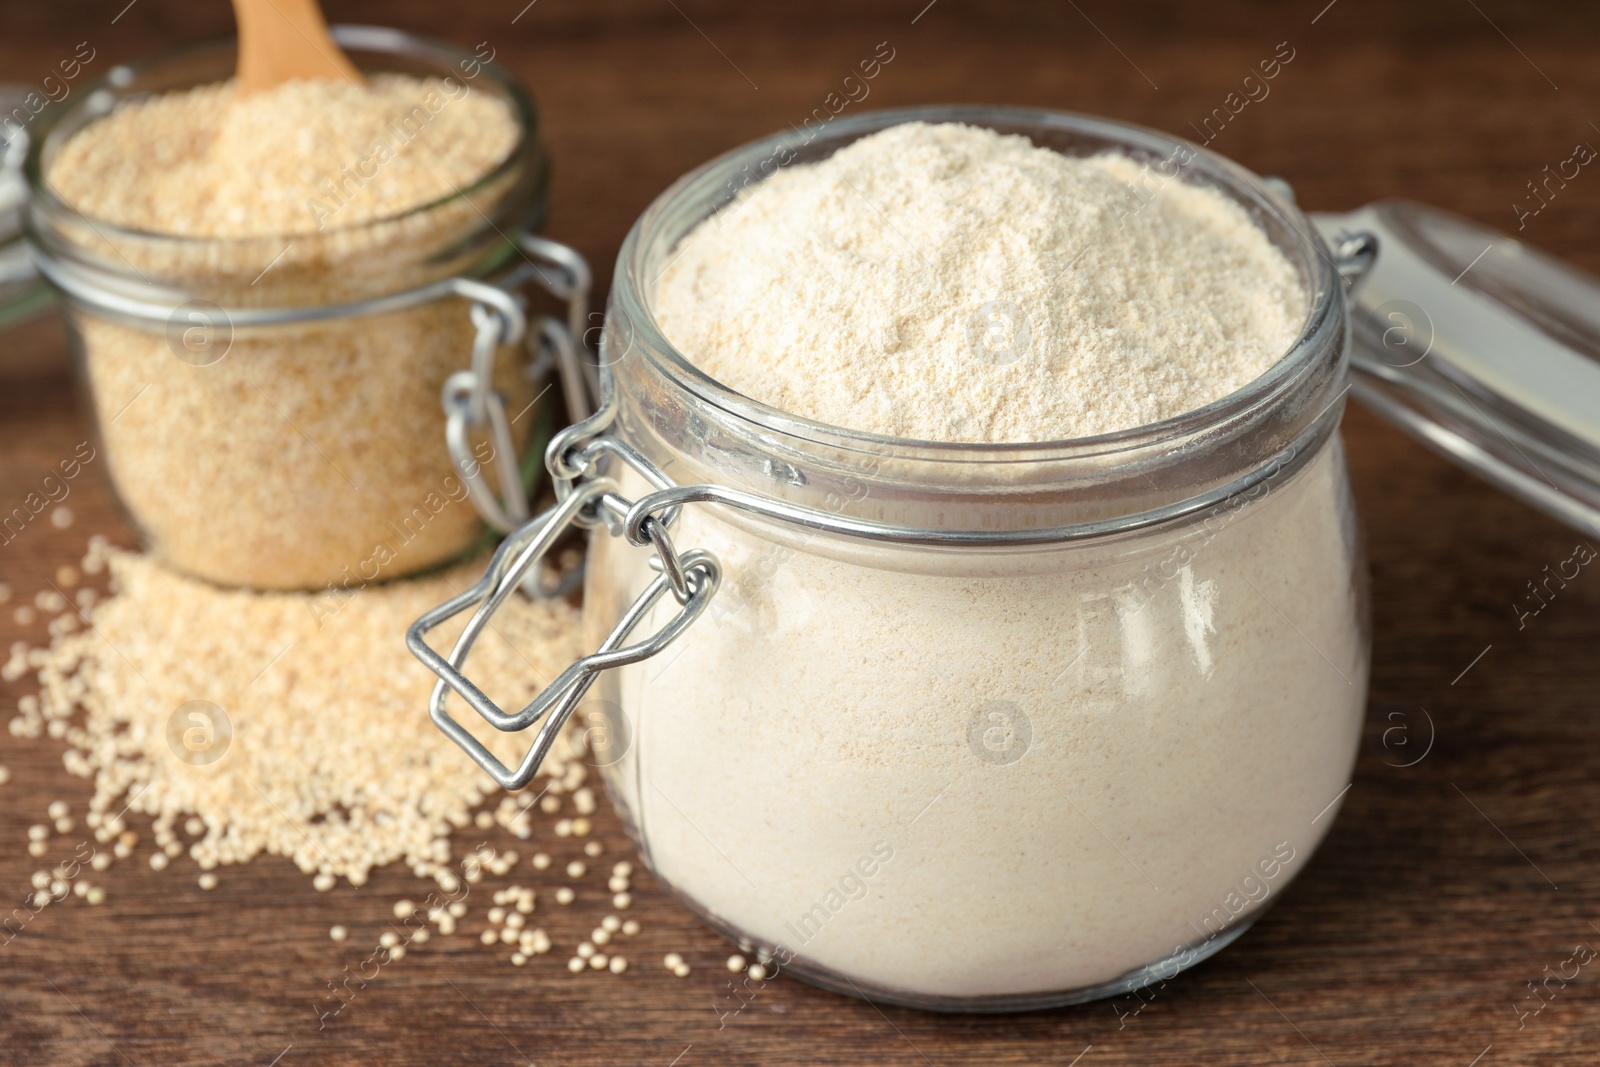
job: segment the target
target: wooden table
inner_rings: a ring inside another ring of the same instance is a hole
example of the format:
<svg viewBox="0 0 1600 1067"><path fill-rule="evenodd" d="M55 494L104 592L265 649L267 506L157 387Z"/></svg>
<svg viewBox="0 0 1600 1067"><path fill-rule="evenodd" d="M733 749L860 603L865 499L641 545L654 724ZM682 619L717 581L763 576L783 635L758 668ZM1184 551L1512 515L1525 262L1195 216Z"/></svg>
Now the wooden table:
<svg viewBox="0 0 1600 1067"><path fill-rule="evenodd" d="M1336 826L1304 875L1239 943L1169 986L1125 1020L1107 1003L1008 1017L939 1016L868 1005L781 979L719 1029L726 946L641 875L634 914L645 924L635 970L617 980L573 980L553 955L514 971L468 937L439 938L391 968L320 1032L316 1006L350 953L327 938L329 922L353 919L377 928L391 902L417 884L398 871L324 898L281 859L228 871L220 890L203 894L192 876L123 864L105 876L116 892L104 908L52 907L0 953L0 1064L640 1064L939 1063L1499 1065L1594 1061L1600 1042L1600 970L1550 985L1542 1012L1518 1022L1528 985L1600 937L1600 738L1590 716L1600 698L1600 577L1586 571L1520 631L1512 606L1543 567L1569 556L1580 535L1488 489L1356 407L1345 424L1371 554L1375 639L1371 710L1354 783ZM822 0L786 5L683 0L517 0L453 5L330 1L334 20L386 23L490 47L540 94L557 167L550 233L581 248L604 280L629 222L676 175L714 154L808 115L880 41L895 50L865 106L964 100L1092 111L1186 134L1284 41L1294 54L1269 93L1233 118L1212 146L1259 172L1286 176L1309 209L1347 209L1380 197L1415 197L1511 230L1524 185L1584 141L1600 145L1600 25L1577 6L1455 0L1411 7L1354 0L1189 5L918 0ZM229 31L227 5L118 0L89 7L7 2L0 54L7 80L36 82L87 39L96 73L165 45ZM73 397L60 327L46 318L0 341L0 503L18 502L87 432ZM0 886L9 902L27 887L26 829L57 796L83 807L85 784L63 773L58 743L0 737L0 760L15 776L0 792ZM35 528L0 551L0 577L30 595L96 531L127 539L97 468L72 489L73 528ZM1600 270L1600 175L1584 171L1526 226L1526 239ZM657 961L677 948L696 966L689 980L670 978ZM615 820L602 810L599 835L614 855L627 848ZM41 634L17 626L0 611L0 643ZM0 709L30 689L4 684Z"/></svg>

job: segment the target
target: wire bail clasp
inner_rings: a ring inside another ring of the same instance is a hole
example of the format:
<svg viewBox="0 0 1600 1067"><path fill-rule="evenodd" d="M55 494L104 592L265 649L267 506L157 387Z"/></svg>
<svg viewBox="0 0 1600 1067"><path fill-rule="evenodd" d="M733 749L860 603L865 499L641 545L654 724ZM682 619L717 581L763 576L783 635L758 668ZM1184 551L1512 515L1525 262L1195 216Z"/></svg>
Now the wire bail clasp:
<svg viewBox="0 0 1600 1067"><path fill-rule="evenodd" d="M511 428L516 419L507 416L504 397L493 388L494 363L500 348L526 340L533 358L527 369L530 378L541 381L555 365L569 413L576 422L588 417L591 396L598 392L598 382L581 356L591 277L587 263L579 253L564 244L526 232L515 239L525 262L494 284L463 278L450 279L452 291L471 300L470 314L475 330L470 367L449 376L440 397L446 418L446 443L451 460L481 518L502 535L529 520L531 509ZM532 280L566 304L566 321L543 315L529 327L521 299L510 292ZM499 495L491 488L469 438L470 429L487 428L499 481Z"/></svg>
<svg viewBox="0 0 1600 1067"><path fill-rule="evenodd" d="M594 524L593 511L622 501L611 478L598 478L581 482L555 506L513 531L496 551L482 579L470 589L423 615L407 630L407 648L439 678L430 700L430 718L505 789L521 789L531 781L559 732L601 672L652 658L673 642L702 614L720 585L720 566L710 554L694 550L680 554L673 548L662 523L656 523L645 536L654 549L660 571L621 618L596 652L577 660L518 712L506 713L462 672L468 654L496 611L519 587L528 573L570 527ZM508 767L448 713L446 705L451 690L457 693L483 718L498 730L515 733L542 722L532 745L515 769ZM423 638L429 631L475 605L476 609L447 658L430 647ZM672 619L646 639L624 645L645 616L669 590L681 604Z"/></svg>

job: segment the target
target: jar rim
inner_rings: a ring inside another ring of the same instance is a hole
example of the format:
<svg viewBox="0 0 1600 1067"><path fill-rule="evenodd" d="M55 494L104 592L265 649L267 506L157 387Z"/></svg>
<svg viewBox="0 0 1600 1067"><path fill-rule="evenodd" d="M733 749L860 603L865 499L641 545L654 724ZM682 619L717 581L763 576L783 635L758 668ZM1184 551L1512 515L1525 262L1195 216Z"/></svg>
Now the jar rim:
<svg viewBox="0 0 1600 1067"><path fill-rule="evenodd" d="M425 216L450 203L468 199L499 182L524 162L530 145L538 143L540 117L533 95L508 68L444 41L387 27L340 23L329 27L334 39L360 68L360 56L401 56L437 66L440 73L457 70L460 63L472 61L498 86L510 104L519 129L517 139L503 161L465 188L391 214L320 230L210 237L169 233L127 226L84 213L57 196L44 177L44 155L58 126L90 106L101 92L117 90L143 73L237 51L237 38L230 35L160 50L118 65L86 86L78 103L55 112L32 129L22 172L28 187L29 212L40 211L52 217L82 219L104 236L160 243L172 248L245 247L251 242L313 236L323 239Z"/></svg>
<svg viewBox="0 0 1600 1067"><path fill-rule="evenodd" d="M869 111L831 121L822 129L836 148L877 130L909 122L962 122L978 126L1086 135L1158 156L1182 147L1194 152L1197 171L1293 234L1307 291L1307 312L1294 342L1266 371L1231 393L1198 408L1159 421L1096 435L1052 440L996 443L937 441L895 437L830 424L793 414L738 392L709 376L665 337L654 315L654 260L663 250L663 231L683 222L688 206L716 198L711 208L665 246L674 247L695 226L724 208L742 187L734 179L795 148L795 135L785 131L743 144L686 173L658 196L632 226L619 252L612 291L612 310L627 317L631 348L638 346L657 369L692 396L752 428L838 449L941 462L1042 462L1109 456L1182 440L1286 398L1327 357L1332 344L1336 361L1344 362L1344 294L1340 276L1315 228L1291 201L1253 172L1190 141L1144 127L1089 115L1045 109L962 105L934 105ZM609 364L623 357L612 354L603 358Z"/></svg>

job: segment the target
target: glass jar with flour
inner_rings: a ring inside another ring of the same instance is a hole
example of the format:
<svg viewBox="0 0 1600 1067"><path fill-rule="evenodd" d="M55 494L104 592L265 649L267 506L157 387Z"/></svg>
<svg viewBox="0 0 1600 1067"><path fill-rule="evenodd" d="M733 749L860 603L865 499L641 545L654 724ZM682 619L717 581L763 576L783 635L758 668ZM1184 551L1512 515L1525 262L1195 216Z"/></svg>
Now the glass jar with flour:
<svg viewBox="0 0 1600 1067"><path fill-rule="evenodd" d="M346 27L333 36L369 80L361 85L311 79L245 95L231 81L238 51L232 40L162 53L122 66L29 129L16 181L25 189L26 248L18 246L22 292L0 294L0 318L34 307L41 277L59 302L111 482L141 542L170 566L221 585L326 590L332 603L370 583L424 570L465 554L481 542L485 520L503 532L530 518L520 460L530 443L547 441L540 379L554 360L569 357L586 312L587 267L573 251L535 233L545 217L549 164L532 98L486 49L471 51L378 27ZM526 314L535 285L568 302L565 319Z"/></svg>
<svg viewBox="0 0 1600 1067"><path fill-rule="evenodd" d="M585 612L601 657L562 677L536 713L547 730L583 696L612 792L654 872L710 922L800 976L838 989L924 1007L1007 1010L1097 997L1169 974L1230 942L1307 862L1349 777L1365 698L1367 644L1358 536L1338 436L1347 348L1341 279L1297 212L1238 169L1161 137L1109 123L1042 113L945 109L838 121L803 147L776 138L744 148L679 181L638 222L620 255L602 352L610 402L555 443L550 460L570 487L562 517L507 542L482 593L510 595L510 575L569 519L594 524ZM739 262L760 233L784 228L838 251L817 270L848 269L750 325L774 342L760 353L734 335L719 354L716 322L789 268ZM1099 359L1071 364L1064 351L1087 342L1073 316L1105 314L1115 296L1072 280L1080 269L1178 295L1206 270L1235 301L1173 325L1148 300L1123 301ZM1001 263L997 245L961 246L986 224L984 191L1028 208L1005 235L1021 259ZM1057 247L1049 216L1067 196L1106 198L1076 222L1087 249ZM1186 380L1146 380L1164 339L1194 325ZM963 196L973 219L919 226L919 198ZM1212 260L1121 263L1153 235L1177 233L1174 251ZM982 287L1051 274L1077 254L1062 290ZM890 316L874 283L898 288L901 338L872 335ZM1109 199L1143 176L1154 199ZM788 187L741 184L778 165ZM1047 375L1071 375L1073 390L1040 384ZM759 366L740 382L736 349ZM968 285L955 267L977 261Z"/></svg>

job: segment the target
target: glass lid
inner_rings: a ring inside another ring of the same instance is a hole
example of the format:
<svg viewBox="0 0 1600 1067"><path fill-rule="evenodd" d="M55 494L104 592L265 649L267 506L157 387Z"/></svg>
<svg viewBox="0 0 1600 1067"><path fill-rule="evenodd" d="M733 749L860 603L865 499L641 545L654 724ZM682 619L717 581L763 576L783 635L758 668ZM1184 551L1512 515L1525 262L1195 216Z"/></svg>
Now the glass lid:
<svg viewBox="0 0 1600 1067"><path fill-rule="evenodd" d="M1328 244L1367 262L1354 264L1351 293L1353 393L1371 408L1430 447L1516 497L1581 530L1600 533L1600 280L1505 235L1433 207L1402 201L1385 201L1342 215L1311 216Z"/></svg>

